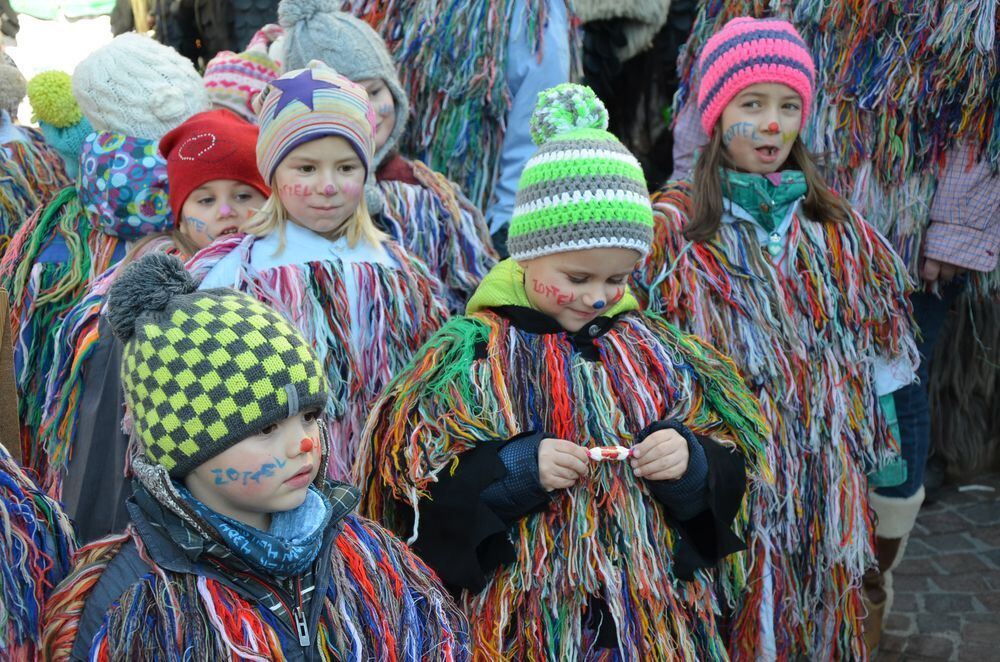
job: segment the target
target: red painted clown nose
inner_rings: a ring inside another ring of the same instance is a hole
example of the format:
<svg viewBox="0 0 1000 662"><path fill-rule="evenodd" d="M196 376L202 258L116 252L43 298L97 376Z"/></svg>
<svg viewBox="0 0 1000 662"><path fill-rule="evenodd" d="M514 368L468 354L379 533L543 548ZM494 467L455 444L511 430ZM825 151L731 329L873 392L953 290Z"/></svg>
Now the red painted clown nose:
<svg viewBox="0 0 1000 662"><path fill-rule="evenodd" d="M778 133L780 129L779 125L775 122L771 122L768 126L768 131L772 133Z"/></svg>
<svg viewBox="0 0 1000 662"><path fill-rule="evenodd" d="M308 453L312 451L314 447L314 440L310 438L303 438L300 443L300 449L302 453Z"/></svg>

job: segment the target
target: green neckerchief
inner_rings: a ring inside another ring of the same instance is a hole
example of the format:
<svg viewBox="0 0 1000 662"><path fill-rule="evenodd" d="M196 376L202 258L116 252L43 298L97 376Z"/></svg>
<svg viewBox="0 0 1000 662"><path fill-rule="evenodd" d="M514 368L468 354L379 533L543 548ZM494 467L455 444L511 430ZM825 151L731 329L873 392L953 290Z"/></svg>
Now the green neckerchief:
<svg viewBox="0 0 1000 662"><path fill-rule="evenodd" d="M484 278L467 305L466 313L471 314L486 309L509 305L534 309L528 298L525 287L523 270L515 260L508 258L496 264ZM639 310L639 304L626 285L625 294L618 302L600 314L600 316L611 317L632 310Z"/></svg>
<svg viewBox="0 0 1000 662"><path fill-rule="evenodd" d="M779 183L775 184L765 175L725 169L720 169L724 184L723 195L747 211L766 232L772 232L785 218L792 205L807 193L808 189L803 172L795 170L786 170L774 175L780 175Z"/></svg>

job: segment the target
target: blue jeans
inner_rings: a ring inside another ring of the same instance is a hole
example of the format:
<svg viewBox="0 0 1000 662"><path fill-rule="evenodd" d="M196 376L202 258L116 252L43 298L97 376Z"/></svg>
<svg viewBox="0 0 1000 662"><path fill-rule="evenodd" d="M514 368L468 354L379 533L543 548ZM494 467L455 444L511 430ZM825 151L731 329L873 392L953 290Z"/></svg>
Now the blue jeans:
<svg viewBox="0 0 1000 662"><path fill-rule="evenodd" d="M965 285L965 278L954 280L942 287L940 297L922 291L913 293L910 299L913 306L915 320L922 334L917 344L920 355L920 362L917 373L920 382L901 388L893 393L900 433L901 454L907 465L907 480L901 485L876 489L877 493L885 497L906 498L913 496L923 484L925 468L930 444L930 415L928 385L929 379L929 362L932 358L942 327L950 309Z"/></svg>

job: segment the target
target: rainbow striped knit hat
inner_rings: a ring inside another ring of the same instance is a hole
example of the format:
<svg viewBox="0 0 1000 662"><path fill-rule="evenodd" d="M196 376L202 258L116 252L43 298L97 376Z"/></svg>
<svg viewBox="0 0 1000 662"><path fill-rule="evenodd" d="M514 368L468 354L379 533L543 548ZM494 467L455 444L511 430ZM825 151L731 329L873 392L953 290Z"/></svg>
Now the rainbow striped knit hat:
<svg viewBox="0 0 1000 662"><path fill-rule="evenodd" d="M255 101L260 131L257 144L257 157L258 167L265 182L270 184L275 170L284 158L299 145L328 136L338 136L347 140L357 153L367 172L374 152L376 116L365 89L315 59L307 68L290 71L269 83Z"/></svg>
<svg viewBox="0 0 1000 662"><path fill-rule="evenodd" d="M758 83L782 83L795 90L802 99L802 120L804 125L811 105L815 76L815 68L812 57L801 36L791 23L783 20L740 17L729 21L705 43L698 60L699 87L698 102L702 125L707 134L711 136L726 105L745 88Z"/></svg>
<svg viewBox="0 0 1000 662"><path fill-rule="evenodd" d="M542 91L530 122L531 136L540 149L527 162L520 178L508 236L508 249L512 258L519 260L575 250L608 247L631 248L645 255L649 250L653 237L653 218L643 171L634 156L608 130L608 114L603 104L589 87L567 83Z"/></svg>

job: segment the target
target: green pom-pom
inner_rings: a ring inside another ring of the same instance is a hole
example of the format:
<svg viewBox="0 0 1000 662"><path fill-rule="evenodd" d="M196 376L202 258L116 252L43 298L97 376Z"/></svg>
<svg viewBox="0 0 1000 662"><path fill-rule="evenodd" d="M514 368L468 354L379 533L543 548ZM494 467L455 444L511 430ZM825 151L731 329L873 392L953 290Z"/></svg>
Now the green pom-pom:
<svg viewBox="0 0 1000 662"><path fill-rule="evenodd" d="M57 71L47 71L34 76L27 86L27 93L33 112L32 120L36 122L44 122L58 128L65 128L73 126L80 122L83 116L79 106L72 93L71 76L65 72Z"/></svg>
<svg viewBox="0 0 1000 662"><path fill-rule="evenodd" d="M535 144L541 145L557 135L582 129L606 130L608 126L608 113L603 103L589 87L570 83L564 83L540 92L535 110L530 121L530 133Z"/></svg>

